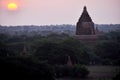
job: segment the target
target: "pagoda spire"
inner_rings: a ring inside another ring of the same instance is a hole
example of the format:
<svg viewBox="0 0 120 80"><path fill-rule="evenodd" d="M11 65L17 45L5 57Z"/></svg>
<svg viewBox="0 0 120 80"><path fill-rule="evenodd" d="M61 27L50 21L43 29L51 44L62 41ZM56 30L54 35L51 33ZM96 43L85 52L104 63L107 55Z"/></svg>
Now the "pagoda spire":
<svg viewBox="0 0 120 80"><path fill-rule="evenodd" d="M71 57L69 55L68 58L67 65L71 67L73 65L72 62Z"/></svg>
<svg viewBox="0 0 120 80"><path fill-rule="evenodd" d="M22 55L25 56L27 55L27 50L25 46L23 47L23 51Z"/></svg>
<svg viewBox="0 0 120 80"><path fill-rule="evenodd" d="M79 20L79 22L92 22L92 20L89 14L88 13L87 8L88 7L84 6L82 14Z"/></svg>
<svg viewBox="0 0 120 80"><path fill-rule="evenodd" d="M84 7L84 11L87 11L87 7L85 5Z"/></svg>

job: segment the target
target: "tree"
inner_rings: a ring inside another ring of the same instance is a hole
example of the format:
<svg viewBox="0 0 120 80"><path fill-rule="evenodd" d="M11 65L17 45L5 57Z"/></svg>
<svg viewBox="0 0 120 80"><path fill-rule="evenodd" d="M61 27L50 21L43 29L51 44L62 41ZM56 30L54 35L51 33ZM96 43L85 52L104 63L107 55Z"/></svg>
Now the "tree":
<svg viewBox="0 0 120 80"><path fill-rule="evenodd" d="M90 56L87 50L88 50L80 41L74 38L69 38L63 41L63 47L68 48L68 49L73 51L75 53L71 54L75 56L75 59L77 59L77 63L84 64L88 64L90 60Z"/></svg>
<svg viewBox="0 0 120 80"><path fill-rule="evenodd" d="M112 80L120 80L120 72L114 77L113 78Z"/></svg>
<svg viewBox="0 0 120 80"><path fill-rule="evenodd" d="M73 62L74 63L78 63L85 64L90 62L88 62L89 60L89 53L88 55L86 51L85 50L85 49L81 43L80 45L80 42L72 38L71 38L64 40L60 42L53 42L47 41L43 43L41 43L41 42L36 45L34 50L36 51L32 54L36 57L40 59L38 60L46 61L50 64L66 64L67 62L68 55L72 57L71 58Z"/></svg>

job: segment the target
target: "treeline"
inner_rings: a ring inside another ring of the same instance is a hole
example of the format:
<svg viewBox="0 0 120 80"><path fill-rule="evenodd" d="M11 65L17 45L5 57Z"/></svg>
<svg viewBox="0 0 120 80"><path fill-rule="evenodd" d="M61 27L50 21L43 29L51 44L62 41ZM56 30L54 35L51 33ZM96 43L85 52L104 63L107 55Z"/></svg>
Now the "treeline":
<svg viewBox="0 0 120 80"><path fill-rule="evenodd" d="M42 25L44 26L40 25L42 26L30 25L16 26L1 26L0 24L0 33L3 33L9 35L14 35L18 36L22 35L33 36L37 35L46 36L52 33L61 34L63 33L68 34L71 36L75 35L76 27L75 25L68 24L64 24L62 25ZM112 31L120 30L120 24L95 24L95 30L97 29L100 33L104 33Z"/></svg>
<svg viewBox="0 0 120 80"><path fill-rule="evenodd" d="M62 25L51 25L37 26L33 25L19 26L0 26L0 33L3 33L9 35L18 35L16 36L25 35L30 36L39 35L46 36L52 33L60 34L65 33L70 35L74 35L75 30L75 26L73 25L64 24Z"/></svg>

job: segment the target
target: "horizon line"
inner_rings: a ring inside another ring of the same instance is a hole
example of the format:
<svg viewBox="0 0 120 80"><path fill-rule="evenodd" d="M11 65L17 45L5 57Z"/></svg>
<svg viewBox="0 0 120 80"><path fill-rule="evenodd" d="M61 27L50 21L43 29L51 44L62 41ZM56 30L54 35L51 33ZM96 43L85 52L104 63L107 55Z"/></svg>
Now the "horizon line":
<svg viewBox="0 0 120 80"><path fill-rule="evenodd" d="M70 25L77 26L74 24L45 24L41 25L31 24L26 24L24 25L0 25L0 27L3 26L9 27L10 26L14 26L12 27L17 26L55 26L66 25ZM94 23L96 25L120 25L120 23L114 23L108 24L109 23L104 24L106 23L101 24L103 23L100 24Z"/></svg>

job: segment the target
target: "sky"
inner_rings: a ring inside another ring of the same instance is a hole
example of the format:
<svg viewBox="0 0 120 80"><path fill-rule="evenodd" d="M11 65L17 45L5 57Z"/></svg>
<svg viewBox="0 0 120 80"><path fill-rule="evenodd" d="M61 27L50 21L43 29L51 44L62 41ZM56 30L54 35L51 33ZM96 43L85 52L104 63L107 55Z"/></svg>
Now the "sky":
<svg viewBox="0 0 120 80"><path fill-rule="evenodd" d="M0 0L0 25L14 25L12 26L19 25L46 25L67 24L71 24L76 25L77 22L82 13L83 9L84 6L88 6L87 7L88 12L92 19L94 23L99 24L120 24L120 0ZM18 8L15 10L11 10L7 8L7 6L9 2L14 2L17 4Z"/></svg>

